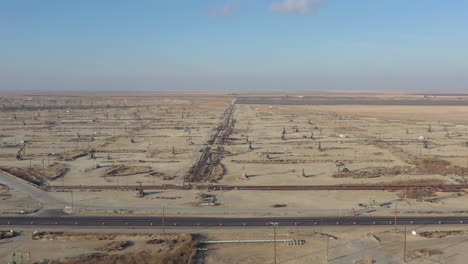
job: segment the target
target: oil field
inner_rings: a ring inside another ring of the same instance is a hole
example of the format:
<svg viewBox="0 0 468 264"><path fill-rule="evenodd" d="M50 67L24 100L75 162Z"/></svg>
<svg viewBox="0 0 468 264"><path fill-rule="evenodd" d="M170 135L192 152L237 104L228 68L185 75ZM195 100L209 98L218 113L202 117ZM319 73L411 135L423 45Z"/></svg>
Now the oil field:
<svg viewBox="0 0 468 264"><path fill-rule="evenodd" d="M18 259L24 251L36 263L269 263L272 259L269 249L273 244L282 263L320 263L328 260L337 263L389 263L407 258L415 263L451 263L464 255L455 254L465 237L468 217L467 203L468 141L468 97L408 95L329 95L325 94L291 95L155 94L113 97L81 95L46 96L42 95L2 95L0 166L2 224L5 228L3 242L6 246L0 253L6 261L12 259L9 249L15 246ZM38 251L38 241L42 241L40 248L62 245L63 253L53 258ZM89 231L93 226L105 227L100 234ZM246 253L240 260L236 254L239 250ZM248 243L259 243L255 249L249 248ZM159 233L148 233L148 229L157 229ZM368 225L356 229L353 225ZM402 253L403 236L406 244Z"/></svg>

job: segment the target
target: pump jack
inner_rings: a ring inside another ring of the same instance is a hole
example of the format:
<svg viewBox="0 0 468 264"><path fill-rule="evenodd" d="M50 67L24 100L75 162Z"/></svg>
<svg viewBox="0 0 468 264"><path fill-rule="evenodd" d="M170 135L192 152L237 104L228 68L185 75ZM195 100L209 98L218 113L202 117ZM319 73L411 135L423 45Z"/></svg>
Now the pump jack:
<svg viewBox="0 0 468 264"><path fill-rule="evenodd" d="M26 146L24 145L22 145L18 151L16 155L16 159L18 160L22 160L24 155L25 155L25 150Z"/></svg>
<svg viewBox="0 0 468 264"><path fill-rule="evenodd" d="M139 188L136 190L138 190L137 197L140 198L144 197L145 195L144 191L142 187L142 182L138 181L137 183L139 183Z"/></svg>

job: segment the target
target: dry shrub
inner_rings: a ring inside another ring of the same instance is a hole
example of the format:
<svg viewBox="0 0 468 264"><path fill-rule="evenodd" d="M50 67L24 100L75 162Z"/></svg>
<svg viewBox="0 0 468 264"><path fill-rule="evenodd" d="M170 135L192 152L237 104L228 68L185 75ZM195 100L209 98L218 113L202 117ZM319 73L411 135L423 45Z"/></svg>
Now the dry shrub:
<svg viewBox="0 0 468 264"><path fill-rule="evenodd" d="M43 177L48 180L54 180L63 176L68 170L68 168L63 164L54 162L54 163L49 166L45 168ZM34 167L33 169L37 171L42 172L42 169L38 167Z"/></svg>
<svg viewBox="0 0 468 264"><path fill-rule="evenodd" d="M418 199L423 199L424 197L428 198L427 197L435 196L433 192L429 190L423 189L409 189L405 190L400 190L397 194L398 197L401 198Z"/></svg>
<svg viewBox="0 0 468 264"><path fill-rule="evenodd" d="M61 241L78 240L112 240L118 237L114 234L108 233L90 233L68 232L50 232L44 231L42 232L33 232L32 237L33 240L57 240Z"/></svg>
<svg viewBox="0 0 468 264"><path fill-rule="evenodd" d="M468 174L468 168L460 167L456 166L452 166L450 162L445 160L437 159L422 159L417 166L418 172L422 173L440 174L445 175L449 174L460 175L464 175Z"/></svg>
<svg viewBox="0 0 468 264"><path fill-rule="evenodd" d="M126 249L126 248L131 246L133 243L130 241L113 241L111 242L110 242L101 247L97 248L96 249L96 250L108 252L119 251Z"/></svg>
<svg viewBox="0 0 468 264"><path fill-rule="evenodd" d="M424 160L420 160L418 165L417 166L418 170L423 173L441 173L446 170L449 165L451 165L451 163L447 161L438 159L422 159Z"/></svg>
<svg viewBox="0 0 468 264"><path fill-rule="evenodd" d="M385 168L380 168L378 169L380 173L384 176L395 176L401 174L405 172L406 173L410 172L412 169L409 167L393 166L395 167Z"/></svg>
<svg viewBox="0 0 468 264"><path fill-rule="evenodd" d="M378 183L375 185L388 185L407 186L423 186L432 185L434 186L447 184L447 180L437 179L414 179L410 180L404 180L400 181L384 182Z"/></svg>
<svg viewBox="0 0 468 264"><path fill-rule="evenodd" d="M7 186L0 184L0 194L8 191L9 189Z"/></svg>
<svg viewBox="0 0 468 264"><path fill-rule="evenodd" d="M161 244L165 242L167 240L161 239L153 239L146 241L146 244L153 244L151 245L156 244Z"/></svg>
<svg viewBox="0 0 468 264"><path fill-rule="evenodd" d="M173 239L165 239L161 244L157 245L159 249L134 252L123 254L95 254L76 257L63 260L56 260L48 263L57 264L80 264L84 263L89 264L125 264L129 263L150 264L174 264L189 263L195 254L198 242L193 240L191 234L183 233L181 234L173 235Z"/></svg>

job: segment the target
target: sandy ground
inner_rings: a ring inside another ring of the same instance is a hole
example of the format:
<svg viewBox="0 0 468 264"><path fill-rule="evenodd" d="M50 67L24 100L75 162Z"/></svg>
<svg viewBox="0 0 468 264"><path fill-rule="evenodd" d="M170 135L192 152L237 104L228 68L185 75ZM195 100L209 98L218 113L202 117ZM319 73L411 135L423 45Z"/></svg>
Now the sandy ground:
<svg viewBox="0 0 468 264"><path fill-rule="evenodd" d="M326 263L328 239L328 257L329 263L358 263L364 259L368 264L372 258L377 263L403 263L404 241L404 227L393 228L383 227L357 228L353 227L317 227L312 228L296 227L292 228L278 227L276 233L276 240L304 240L304 245L291 245L281 242L276 242L276 251L277 263ZM463 252L467 249L467 234L468 230L453 226L436 227L432 226L413 226L406 231L406 245L407 259L408 263L449 263L460 264L465 263L466 256ZM94 252L99 248L109 242L108 240L76 239L62 241L52 240L31 240L31 233L35 230L23 229L18 237L1 242L0 259L4 261L9 260L11 256L6 252L5 248L19 252L29 252L33 261L48 259L57 259ZM195 263L274 263L274 243L226 243L223 244L200 245ZM198 240L274 240L274 231L271 226L263 228L225 229L216 228L204 229L169 230L166 232L192 232ZM138 249L155 250L158 245L148 245L143 242L148 239L143 236L131 236L127 234L142 233L158 233L153 230L124 230L100 229L99 232L107 233L122 234L113 241L130 240L135 244L117 253L131 253ZM459 233L439 238L429 238L418 235L424 232L435 231L464 231ZM422 249L431 250L435 255L417 257L413 251ZM97 233L95 229L78 231Z"/></svg>
<svg viewBox="0 0 468 264"><path fill-rule="evenodd" d="M362 229L344 228L340 229L333 228L329 229L277 231L277 239L293 239L306 241L305 245L289 245L285 243L277 243L277 263L326 263L328 234L339 238L329 240L328 263L358 263L364 259L369 264L372 258L376 263L403 263L403 246L404 234L402 228L396 232L392 229ZM442 254L417 258L408 254L407 259L411 263L465 263L464 251L466 236L455 236L436 239L423 238L417 235L411 235L411 230L407 229L407 252L420 249L440 250ZM273 243L254 244L218 244L210 246L206 252L205 263L274 263L274 247ZM236 239L273 239L273 231L271 227L263 232L254 231L248 234L242 233L236 235ZM225 233L209 236L210 239L232 239L233 234ZM415 228L417 233L432 228ZM367 234L375 235L380 241L376 240Z"/></svg>
<svg viewBox="0 0 468 264"><path fill-rule="evenodd" d="M396 203L401 213L432 211L438 211L448 213L452 211L465 211L467 198L465 194L454 198L453 193L439 193L439 201L430 203L410 199L400 199L395 192L371 191L278 191L220 191L208 193L216 195L218 206L201 206L199 196L202 192L194 191L166 191L150 193L143 198L137 198L135 193L129 192L106 191L98 192L74 192L73 197L75 214L91 214L95 211L104 211L108 213L114 212L121 215L130 210L135 214L160 214L164 206L167 215L237 215L244 214L260 216L271 215L291 216L326 215L341 215L350 214L353 208L363 214L392 214ZM71 207L72 198L69 192L50 193L55 197L67 201ZM370 208L362 207L358 204L368 204L371 197L383 205ZM274 208L277 204L284 205L284 207ZM115 199L116 195L120 198Z"/></svg>
<svg viewBox="0 0 468 264"><path fill-rule="evenodd" d="M23 110L3 111L0 117L2 124L0 131L0 165L24 168L33 167L43 168L56 161L65 165L68 171L64 176L47 184L70 184L97 185L116 184L120 181L124 184L134 184L140 180L144 184L164 184L168 182L156 177L151 177L148 173L129 177L110 178L101 176L108 167L122 164L129 166L142 165L151 167L154 172L160 172L175 177L171 183L181 183L183 175L198 157L198 152L209 137L220 113L224 110L231 99L226 97L205 99L201 97L151 98L133 97L117 98L90 98L80 99L64 97L19 97L14 99L27 105L37 107L44 107L44 109L31 111ZM96 161L84 156L69 162L58 158L70 152L88 151L94 149L96 152ZM25 153L22 161L15 160L15 156L23 141L27 141ZM101 168L95 169L97 163ZM56 109L51 107L61 107Z"/></svg>
<svg viewBox="0 0 468 264"><path fill-rule="evenodd" d="M467 149L468 135L465 116L468 112L468 107L456 106L370 106L236 105L235 117L236 121L233 133L224 147L230 153L221 159L226 171L219 183L236 185L327 184L354 184L436 179L451 183L465 183L465 175L418 172L414 163L404 155L409 155L418 160L439 159L450 162L451 166L468 167ZM54 162L62 164L69 170L56 180L44 182L53 185L116 185L181 184L184 175L197 159L208 138L213 134L220 115L231 101L232 97L215 95L198 96L180 95L182 96L115 97L17 96L1 97L2 103L8 106L42 107L42 109L22 109L2 111L0 134L0 165L23 168L36 167L40 169ZM350 210L374 197L378 202L391 204L398 198L394 192L374 191L285 192L223 191L214 192L219 205L213 208L200 207L199 191L149 191L144 199L137 198L135 192L102 191L98 192L51 192L50 195L75 206L94 206L96 210L130 209L152 212L164 206L175 211L185 212L216 213L263 210L275 213L322 212L328 210ZM401 208L409 210L464 210L467 195L455 196L450 193L435 193L440 199L433 203L411 200L401 203ZM333 177L337 172L336 161L342 161L345 167L353 172L399 167L410 169L395 175L384 175L372 178ZM171 180L145 173L126 176L101 177L113 165L148 166L154 172L169 176ZM60 158L70 152L90 150L96 150L96 161L86 156L67 161ZM14 157L23 141L27 141L25 159L17 162ZM244 168L249 180L240 180ZM418 96L395 96L390 98L415 98ZM271 208L276 204L286 205L286 208ZM427 141L427 148L424 148L421 136ZM249 150L247 139L252 142L253 149ZM285 129L285 139L280 138ZM377 141L385 143L378 146Z"/></svg>
<svg viewBox="0 0 468 264"><path fill-rule="evenodd" d="M0 261L5 262L13 259L12 252L18 252L16 261L20 261L22 255L24 263L50 263L47 261L57 260L64 261L70 258L75 258L95 254L120 255L127 255L134 254L142 256L146 252L151 252L154 254L159 254L159 260L164 255L168 255L173 253L178 254L178 247L182 247L184 242L191 239L191 234L159 234L151 231L126 233L119 232L105 233L93 231L84 233L76 232L71 233L67 230L64 234L50 235L42 239L34 239L32 234L36 231L28 231L19 232L17 237L0 241L4 245L0 250ZM126 242L123 248L114 249L111 245ZM164 240L160 242L151 244L146 243L152 239ZM148 259L145 263L165 263L152 261ZM95 263L114 263L116 262L103 261ZM187 250L183 249L182 254L189 254ZM83 260L75 263L90 263ZM120 263L128 263L120 258ZM29 260L26 256L29 255Z"/></svg>
<svg viewBox="0 0 468 264"><path fill-rule="evenodd" d="M467 148L468 136L467 107L426 106L302 106L236 105L234 130L224 149L230 153L221 160L226 170L219 184L251 185L375 183L401 181L437 179L452 183L465 183L465 175L419 172L414 160L438 159L450 162L451 166L468 167ZM42 168L54 162L62 163L68 170L64 176L44 184L61 185L96 185L181 184L184 173L193 165L206 142L213 133L220 115L233 98L225 96L207 97L182 96L152 97L55 97L33 96L1 97L2 103L8 105L50 106L40 110L25 109L2 111L0 115L0 165L23 168L34 167ZM421 211L466 211L467 196L463 191L457 197L451 193L434 193L435 201L430 203L415 199L400 199L396 192L378 191L218 191L209 193L216 195L218 205L214 207L199 206L201 190L183 191L149 191L144 198L137 198L135 191L63 192L49 192L51 196L72 205L77 214L132 213L160 214L163 206L167 215L271 215L278 216L347 215L354 208L360 213L380 215L393 213L396 202L401 215ZM304 228L299 227L278 227L277 239L306 240L304 245L277 244L278 263L326 263L327 242L329 263L355 263L372 258L378 263L403 263L403 232L384 227L355 228L351 227ZM30 252L34 261L78 255L92 252L107 242L94 240L58 241L31 241L32 229L23 229L22 233L16 238L0 242L0 261L9 261L12 252ZM440 254L424 257L408 256L410 263L466 263L466 234L438 238L425 238L409 233L443 229L460 230L457 226L412 226L407 235L407 253L417 249L439 250ZM197 258L198 263L273 263L273 243L245 244L202 245ZM195 228L171 231L198 234L200 239L217 240L273 239L272 227L239 229ZM22 193L12 190L0 189L0 211L4 214L38 210L41 206ZM354 172L383 168L404 167L409 169L393 176L382 175L372 178L333 177L337 172L336 161L342 161L345 167ZM175 178L168 180L145 173L127 176L100 177L113 165L150 166L151 170ZM59 158L72 151L78 151L96 149L96 161L86 156L67 161ZM143 249L155 249L137 239L133 245L120 253L128 253ZM371 197L385 206L366 209L360 207L359 203L368 203ZM15 156L21 145L20 141L27 141L24 160L16 161ZM148 230L126 230L98 229L103 232L148 232ZM249 178L240 180L244 168ZM369 236L369 232L378 237L380 242ZM324 234L329 234L338 238L331 240ZM254 149L249 150L247 136ZM286 207L273 208L276 203ZM420 137L427 141L426 149ZM80 210L82 206L92 210ZM281 138L284 127L285 139Z"/></svg>
<svg viewBox="0 0 468 264"><path fill-rule="evenodd" d="M0 214L2 215L19 214L35 212L41 209L42 207L40 203L28 196L15 190L6 188L5 186L0 186Z"/></svg>
<svg viewBox="0 0 468 264"><path fill-rule="evenodd" d="M466 155L468 138L468 126L459 124L465 122L460 116L448 119L456 123L447 122L439 123L436 118L431 121L410 121L405 119L392 119L394 108L382 108L378 115L384 115L388 113L389 117L381 118L349 115L354 108L336 107L334 112L327 112L325 106L288 106L240 105L236 112L236 130L232 137L236 139L226 148L233 154L222 160L228 170L221 183L227 184L243 184L254 185L271 184L327 184L377 182L414 179L437 178L441 175L416 173L408 174L402 173L396 177L381 177L369 179L347 179L330 177L337 171L336 161L342 161L349 170L354 171L380 167L413 166L385 148L370 143L371 140L381 140L404 152L420 158L438 158L449 161L455 166L468 167ZM428 108L422 107L421 112L406 117L412 118L427 117ZM243 167L249 176L249 181L240 181ZM442 177L450 182L464 177ZM246 137L252 142L253 150L249 151ZM424 148L421 136L428 141L428 148ZM443 113L450 112L450 108L441 107ZM283 128L286 132L285 141L281 139ZM369 105L369 113L378 110ZM458 111L468 111L468 108L459 108ZM437 107L432 107L432 112L438 112ZM402 117L404 109L400 109L400 118ZM413 107L409 107L410 111L417 112ZM318 150L319 142L323 151ZM427 131L430 124L431 132ZM304 169L305 177L301 175Z"/></svg>

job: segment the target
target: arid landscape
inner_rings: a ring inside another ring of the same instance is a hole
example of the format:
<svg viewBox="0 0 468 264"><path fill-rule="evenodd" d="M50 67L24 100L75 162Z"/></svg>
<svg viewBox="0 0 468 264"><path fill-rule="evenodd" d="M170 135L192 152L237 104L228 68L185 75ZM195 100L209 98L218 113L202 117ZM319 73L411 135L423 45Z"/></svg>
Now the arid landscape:
<svg viewBox="0 0 468 264"><path fill-rule="evenodd" d="M467 1L405 0L372 1L294 0L249 1L245 0L159 0L113 1L2 0L0 8L0 264L302 264L309 263L354 264L466 264L468 245L468 73Z"/></svg>
<svg viewBox="0 0 468 264"><path fill-rule="evenodd" d="M226 94L164 94L141 96L82 96L6 95L1 97L0 166L2 177L0 210L3 216L25 215L124 216L227 216L244 217L261 216L294 217L349 216L386 216L398 211L398 216L428 216L467 215L467 198L463 189L452 186L467 184L468 160L466 153L468 146L468 98L427 98L420 96L372 95L373 105L365 105L356 97L346 94L346 100L357 100L355 105L333 105L334 97L322 96L323 105L311 104L302 97L277 95L282 104L271 104L250 95L237 96ZM158 254L175 255L177 260L164 263L269 263L271 243L261 243L252 248L246 243L211 244L194 246L202 240L237 240L266 239L271 235L271 228L249 227L236 234L233 229L215 231L195 228L168 240L182 240L191 248L180 250L176 242L156 248L148 242L162 230L131 238L127 237L97 238L83 248L79 241L86 235L72 229L73 235L30 236L31 230L20 232L18 238L8 238L3 244L18 251L30 252L32 260L41 263L129 263L134 254L143 255L140 263L156 263L151 259L162 259ZM377 264L400 260L394 256L404 226L399 226L396 233L379 227L379 241L369 242L368 229L332 228L338 247L332 246L332 263L364 263L360 254L372 255ZM322 228L306 228L278 227L278 235L286 239L308 241L303 245L279 245L280 263L323 262ZM411 237L408 241L410 258L416 263L431 261L439 263L455 263L449 250L439 250L442 244L431 245L432 239ZM54 243L61 243L65 248L60 254L49 258L35 249L37 241L41 241L41 247L54 247ZM466 235L464 231L442 243L448 246ZM325 186L319 190L302 190L294 186ZM339 190L332 186L360 186L358 190ZM11 252L3 250L0 254L5 261L11 259ZM397 105L398 100L410 100L415 105ZM33 188L38 194L30 194L23 188ZM285 189L262 190L263 186ZM436 231L440 231L432 226L419 226ZM392 99L392 105L378 104ZM239 259L238 251L246 253ZM117 250L104 249L115 246ZM455 99L458 105L450 105Z"/></svg>

